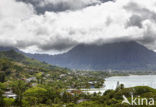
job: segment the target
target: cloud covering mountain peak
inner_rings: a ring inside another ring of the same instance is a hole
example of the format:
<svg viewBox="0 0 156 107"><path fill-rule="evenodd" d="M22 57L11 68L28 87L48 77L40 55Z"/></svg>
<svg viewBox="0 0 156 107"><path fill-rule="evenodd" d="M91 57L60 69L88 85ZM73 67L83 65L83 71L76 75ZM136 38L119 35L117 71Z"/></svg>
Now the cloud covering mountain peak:
<svg viewBox="0 0 156 107"><path fill-rule="evenodd" d="M142 1L138 0L120 0L104 2L99 3L76 10L71 10L58 12L52 11L46 11L42 14L38 14L36 9L33 4L21 1L9 0L2 0L0 6L0 46L12 46L20 49L26 52L37 53L44 53L53 54L67 51L77 45L82 43L85 44L95 44L99 45L107 43L125 41L136 41L153 50L155 50L156 38L156 29L155 31L156 23L156 0L146 0ZM95 0L87 0L89 3ZM52 4L56 1L51 0Z"/></svg>

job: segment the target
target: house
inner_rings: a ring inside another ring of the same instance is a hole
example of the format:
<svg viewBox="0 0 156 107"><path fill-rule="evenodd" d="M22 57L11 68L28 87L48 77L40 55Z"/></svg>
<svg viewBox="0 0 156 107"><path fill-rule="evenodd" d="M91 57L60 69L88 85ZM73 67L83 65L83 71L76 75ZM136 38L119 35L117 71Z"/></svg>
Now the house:
<svg viewBox="0 0 156 107"><path fill-rule="evenodd" d="M88 99L80 99L79 101L78 99L76 103L78 104L82 102L89 101Z"/></svg>
<svg viewBox="0 0 156 107"><path fill-rule="evenodd" d="M37 86L37 83L32 83L32 86Z"/></svg>
<svg viewBox="0 0 156 107"><path fill-rule="evenodd" d="M36 77L33 77L26 79L26 83L27 81L28 83L32 81L36 81Z"/></svg>
<svg viewBox="0 0 156 107"><path fill-rule="evenodd" d="M77 94L81 94L83 92L81 90L75 89L67 89L67 92L73 95Z"/></svg>
<svg viewBox="0 0 156 107"><path fill-rule="evenodd" d="M66 76L66 74L61 74L59 77L61 78Z"/></svg>
<svg viewBox="0 0 156 107"><path fill-rule="evenodd" d="M87 83L90 85L90 88L95 88L95 83L96 85L97 81L91 81Z"/></svg>
<svg viewBox="0 0 156 107"><path fill-rule="evenodd" d="M6 91L3 95L4 97L16 99L17 95L12 92L12 90L8 91Z"/></svg>
<svg viewBox="0 0 156 107"><path fill-rule="evenodd" d="M50 74L47 74L44 76L49 77L50 77Z"/></svg>

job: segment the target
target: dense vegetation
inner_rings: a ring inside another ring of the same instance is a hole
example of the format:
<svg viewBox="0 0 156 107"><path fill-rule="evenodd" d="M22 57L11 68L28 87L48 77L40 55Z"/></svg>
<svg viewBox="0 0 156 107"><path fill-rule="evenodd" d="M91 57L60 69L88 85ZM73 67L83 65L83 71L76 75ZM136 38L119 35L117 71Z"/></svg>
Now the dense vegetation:
<svg viewBox="0 0 156 107"><path fill-rule="evenodd" d="M130 98L130 93L133 93L136 98L139 94L142 97L151 97L156 98L156 90L148 87L142 87L124 88L124 85L121 84L116 90L109 90L104 93L98 93L90 94L83 91L81 89L91 88L93 85L96 89L102 87L104 82L104 78L110 76L115 75L119 75L118 71L113 73L104 72L76 71L72 71L66 68L62 68L46 64L45 62L40 62L36 60L26 57L12 50L10 51L6 51L0 52L0 107L57 107L114 107L129 106L127 105L121 105L122 99L123 101L122 95L125 95ZM16 96L16 98L8 98L4 95L9 91L12 91ZM124 73L120 73L120 75L128 75Z"/></svg>
<svg viewBox="0 0 156 107"><path fill-rule="evenodd" d="M87 73L72 71L66 68L62 68L46 64L45 62L40 62L36 60L32 59L29 58L21 54L16 52L13 50L9 51L4 51L0 52L0 87L1 101L2 107L8 103L11 105L18 106L29 106L41 104L51 104L55 103L57 104L58 102L65 103L71 102L71 99L65 98L63 97L73 97L71 94L67 93L66 89L77 89L75 93L80 93L78 89L83 88L89 88L90 86L89 81L96 81L96 83L94 83L95 87L98 88L102 86L104 81L103 76L100 76L100 73L96 73L96 76L94 73L90 73L86 72ZM17 96L16 100L14 99L3 98L3 94L8 90L12 90ZM99 75L99 79L95 77ZM77 101L76 98L75 101Z"/></svg>

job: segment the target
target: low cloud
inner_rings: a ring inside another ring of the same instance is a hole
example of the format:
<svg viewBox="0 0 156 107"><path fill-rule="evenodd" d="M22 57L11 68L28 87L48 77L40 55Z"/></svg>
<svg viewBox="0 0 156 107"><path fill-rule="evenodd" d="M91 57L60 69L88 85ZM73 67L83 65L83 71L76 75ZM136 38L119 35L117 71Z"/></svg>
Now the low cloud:
<svg viewBox="0 0 156 107"><path fill-rule="evenodd" d="M47 51L51 49L53 46L53 50L60 50L58 51L68 50L69 48L73 48L76 44L77 46L77 42L72 40L69 38L59 38L59 36L55 38L55 41L54 38L49 39L48 43L44 44L39 44L39 48L40 48L45 51Z"/></svg>
<svg viewBox="0 0 156 107"><path fill-rule="evenodd" d="M84 8L90 6L99 4L105 2L110 1L108 0L16 0L19 1L23 1L23 2L32 4L35 8L38 13L41 14L45 13L46 11L50 11L59 12L69 10L76 10Z"/></svg>
<svg viewBox="0 0 156 107"><path fill-rule="evenodd" d="M32 3L21 2L13 0L2 0L0 4L0 46L12 46L20 49L26 52L35 53L42 53L55 54L60 52L64 52L69 50L75 46L82 43L85 44L94 44L101 45L101 44L126 41L136 41L142 44L148 48L156 51L156 35L155 37L156 32L155 28L156 28L156 0L144 0L144 2L137 0L119 0L113 1L103 2L99 4L88 6L74 11L72 10L59 12L51 11L47 11L43 14L37 14L37 10L35 8ZM47 0L47 2L55 2L52 0ZM96 1L94 0L87 0L89 4L91 1ZM77 0L81 2L85 1Z"/></svg>

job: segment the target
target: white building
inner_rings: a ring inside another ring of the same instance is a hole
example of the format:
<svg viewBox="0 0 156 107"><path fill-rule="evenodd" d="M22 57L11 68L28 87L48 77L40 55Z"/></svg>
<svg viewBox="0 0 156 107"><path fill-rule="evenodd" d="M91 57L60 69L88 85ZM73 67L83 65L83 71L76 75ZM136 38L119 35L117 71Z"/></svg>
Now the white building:
<svg viewBox="0 0 156 107"><path fill-rule="evenodd" d="M17 95L15 94L10 90L11 91L6 91L3 95L4 97L16 99Z"/></svg>

